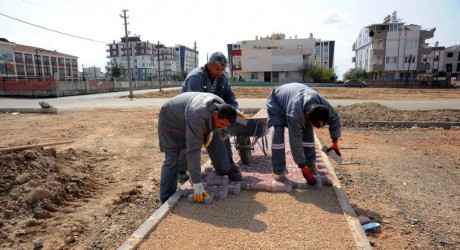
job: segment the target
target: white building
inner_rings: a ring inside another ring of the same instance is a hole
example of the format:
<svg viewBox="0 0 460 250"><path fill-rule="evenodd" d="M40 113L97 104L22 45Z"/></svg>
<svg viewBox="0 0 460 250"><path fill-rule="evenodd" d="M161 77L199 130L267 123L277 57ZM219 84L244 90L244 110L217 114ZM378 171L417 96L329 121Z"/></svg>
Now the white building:
<svg viewBox="0 0 460 250"><path fill-rule="evenodd" d="M323 41L313 38L312 34L307 38L292 38L286 39L284 34L272 34L271 36L261 37L256 36L256 40L246 40L227 45L229 62L230 77L247 81L282 82L302 81L302 76L298 71L304 65L319 65L334 68L334 53L335 41Z"/></svg>
<svg viewBox="0 0 460 250"><path fill-rule="evenodd" d="M156 45L147 41L141 41L140 36L135 36L131 37L128 37L128 41L129 51L127 48L125 40L125 36L121 38L121 41L117 42L113 41L113 43L107 45L109 48L105 51L110 54L106 57L110 59L108 63L108 68L110 65L117 64L122 66L124 70L123 76L128 79L128 52L130 59L130 65L132 77L136 79L143 80L156 75L156 68L157 68L155 55L156 57L155 47Z"/></svg>
<svg viewBox="0 0 460 250"><path fill-rule="evenodd" d="M386 79L390 80L397 79L413 79L417 77L417 74L424 74L431 68L429 62L423 59L428 57L432 53L432 49L425 44L425 40L434 37L435 28L428 30L422 30L421 26L412 24L406 25L398 19L395 11L392 16L385 17L384 22L380 24L373 24L363 28L360 32L358 37L353 45L355 67L366 70L369 74L369 78L375 80Z"/></svg>
<svg viewBox="0 0 460 250"><path fill-rule="evenodd" d="M460 79L460 45L454 45L456 46L451 46L446 48L445 50L445 54L444 61L446 74L448 78L452 76L456 76L456 79Z"/></svg>

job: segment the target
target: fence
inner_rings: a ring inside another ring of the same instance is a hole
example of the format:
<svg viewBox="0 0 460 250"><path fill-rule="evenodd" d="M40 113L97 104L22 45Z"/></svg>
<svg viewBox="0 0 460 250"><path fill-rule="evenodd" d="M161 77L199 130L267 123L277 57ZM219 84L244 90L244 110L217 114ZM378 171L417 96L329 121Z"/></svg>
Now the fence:
<svg viewBox="0 0 460 250"><path fill-rule="evenodd" d="M80 95L112 92L133 90L150 89L159 89L159 81L132 81L131 88L128 81L120 81L112 79L103 78L99 79L68 79L56 80L52 77L48 77L44 79L13 79L9 78L7 79L0 77L0 96L42 97L56 97ZM161 83L161 88L182 86L182 81L167 81Z"/></svg>

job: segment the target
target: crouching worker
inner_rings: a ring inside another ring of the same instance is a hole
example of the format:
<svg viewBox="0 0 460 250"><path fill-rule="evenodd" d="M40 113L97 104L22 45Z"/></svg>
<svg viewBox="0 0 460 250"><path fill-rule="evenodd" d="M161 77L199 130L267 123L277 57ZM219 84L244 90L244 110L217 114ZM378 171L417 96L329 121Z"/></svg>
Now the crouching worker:
<svg viewBox="0 0 460 250"><path fill-rule="evenodd" d="M232 168L227 153L224 141L220 132L213 132L226 127L233 123L237 120L237 110L230 105L226 103L220 98L214 94L195 92L189 92L178 95L169 100L161 107L158 122L158 130L160 150L166 154L161 169L160 192L160 200L163 205L176 191L178 183L178 163L182 161L181 157L185 157L188 164L189 171L194 192L194 200L197 202L204 202L204 196L208 195L203 186L201 180L201 149L204 144L217 174L218 175L228 175L230 180L237 181L242 180L242 176L238 168ZM180 151L185 149L186 154L181 154Z"/></svg>
<svg viewBox="0 0 460 250"><path fill-rule="evenodd" d="M327 150L333 150L340 156L338 144L338 140L341 135L341 126L340 119L337 113L325 98L320 95L314 90L300 83L290 83L278 87L273 90L270 95L267 102L268 124L269 127L274 127L272 141L272 155L273 177L275 181L282 181L286 180L284 172L286 167L284 129L288 128L290 147L294 161L300 169L308 184L312 185L316 185L316 180L313 175L317 173L316 164L316 156L313 127L320 128L327 124L329 125L329 133L332 140L332 146Z"/></svg>

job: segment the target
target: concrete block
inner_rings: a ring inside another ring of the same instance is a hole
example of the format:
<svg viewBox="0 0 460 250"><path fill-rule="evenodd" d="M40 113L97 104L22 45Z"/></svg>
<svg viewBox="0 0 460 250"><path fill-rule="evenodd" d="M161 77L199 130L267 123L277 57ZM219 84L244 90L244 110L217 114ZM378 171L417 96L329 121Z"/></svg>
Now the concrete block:
<svg viewBox="0 0 460 250"><path fill-rule="evenodd" d="M326 175L315 175L315 177L318 181L318 179L321 180L322 184L328 186L332 186L332 182L330 178Z"/></svg>
<svg viewBox="0 0 460 250"><path fill-rule="evenodd" d="M205 196L204 198L204 202L206 205L210 205L213 202L214 198L214 193L210 192L208 192L208 196ZM188 198L188 202L193 203L197 203L194 201L194 197L193 193L191 194L189 194Z"/></svg>
<svg viewBox="0 0 460 250"><path fill-rule="evenodd" d="M328 169L324 168L325 169L318 169L318 171L317 171L319 175L327 175L329 173Z"/></svg>
<svg viewBox="0 0 460 250"><path fill-rule="evenodd" d="M263 191L272 192L272 181L267 181L263 180L265 181L261 181L254 183L252 187L251 186L251 190Z"/></svg>
<svg viewBox="0 0 460 250"><path fill-rule="evenodd" d="M212 175L208 175L206 179L206 183L209 185L228 185L228 175L220 176Z"/></svg>
<svg viewBox="0 0 460 250"><path fill-rule="evenodd" d="M241 187L240 183L235 183L237 184L229 184L228 187L228 193L234 195L238 195L240 193Z"/></svg>

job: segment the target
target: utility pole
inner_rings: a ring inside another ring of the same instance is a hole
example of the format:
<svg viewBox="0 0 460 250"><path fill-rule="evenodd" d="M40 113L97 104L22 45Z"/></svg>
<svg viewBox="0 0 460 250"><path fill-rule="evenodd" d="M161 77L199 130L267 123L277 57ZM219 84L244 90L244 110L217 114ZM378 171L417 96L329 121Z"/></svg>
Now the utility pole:
<svg viewBox="0 0 460 250"><path fill-rule="evenodd" d="M37 64L38 70L38 76L42 77L41 76L41 74L40 61L38 57L38 53L37 49L35 49L36 55L36 62L38 65Z"/></svg>
<svg viewBox="0 0 460 250"><path fill-rule="evenodd" d="M128 17L126 16L126 12L129 10L122 10L123 12L123 17L121 14L120 17L124 19L125 33L125 42L127 61L128 70L129 86L130 92L129 97L131 101L133 99L132 80L131 74L130 57L129 49L128 36L127 25L129 24L126 19L130 17Z"/></svg>
<svg viewBox="0 0 460 250"><path fill-rule="evenodd" d="M162 91L161 84L161 80L160 63L160 52L159 54L160 48L160 44L158 40L157 47L157 60L158 76L159 86L159 90Z"/></svg>
<svg viewBox="0 0 460 250"><path fill-rule="evenodd" d="M195 62L194 68L197 68L198 67L197 62L197 52L196 54L197 50L196 51L197 47L197 44L195 40L194 42L194 60L195 58L194 64Z"/></svg>
<svg viewBox="0 0 460 250"><path fill-rule="evenodd" d="M96 69L94 64L93 66L95 78L97 81Z"/></svg>

